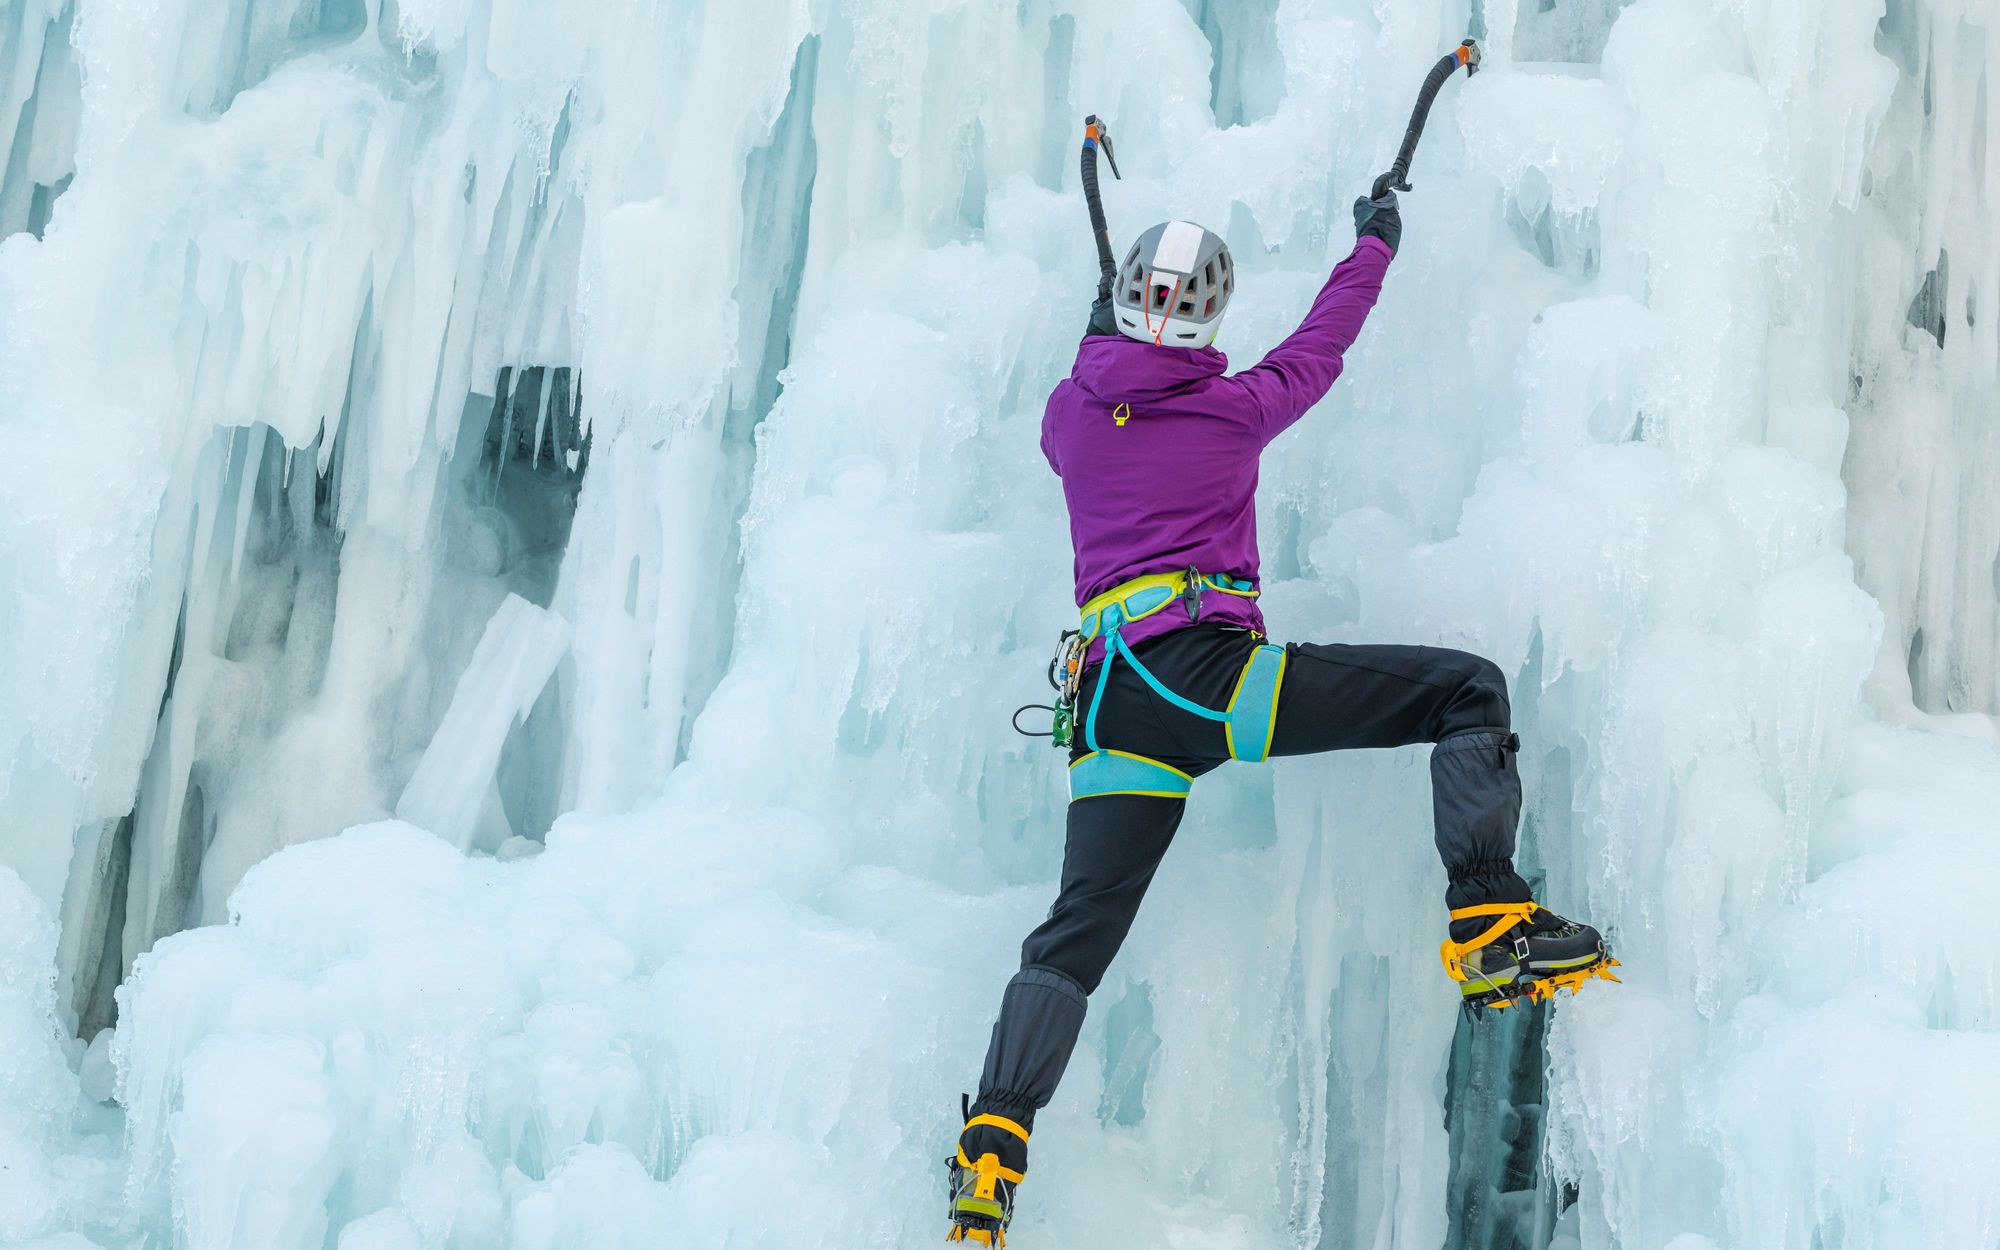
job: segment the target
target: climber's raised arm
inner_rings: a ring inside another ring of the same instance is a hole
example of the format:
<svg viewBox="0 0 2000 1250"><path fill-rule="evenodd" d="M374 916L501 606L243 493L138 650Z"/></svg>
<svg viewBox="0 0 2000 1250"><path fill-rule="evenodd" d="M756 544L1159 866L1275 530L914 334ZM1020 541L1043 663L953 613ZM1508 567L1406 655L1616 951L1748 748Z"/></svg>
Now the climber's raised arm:
<svg viewBox="0 0 2000 1250"><path fill-rule="evenodd" d="M1247 394L1266 443L1290 426L1325 395L1342 371L1346 351L1351 347L1380 294L1384 275L1400 241L1401 224L1394 191L1385 191L1380 198L1355 201L1357 240L1353 251L1335 267L1298 329L1266 354L1260 363L1228 380Z"/></svg>

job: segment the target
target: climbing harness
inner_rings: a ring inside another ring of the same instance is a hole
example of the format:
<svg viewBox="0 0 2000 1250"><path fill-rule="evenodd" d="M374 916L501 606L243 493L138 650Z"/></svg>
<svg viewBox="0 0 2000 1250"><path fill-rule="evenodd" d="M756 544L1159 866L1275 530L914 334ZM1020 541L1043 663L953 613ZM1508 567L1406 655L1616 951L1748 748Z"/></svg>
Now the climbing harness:
<svg viewBox="0 0 2000 1250"><path fill-rule="evenodd" d="M1621 965L1602 944L1575 969L1537 977L1523 974L1519 968L1525 968L1530 954L1525 933L1514 938L1513 953L1519 967L1505 981L1496 981L1465 960L1468 955L1489 945L1509 929L1532 921L1536 913L1546 910L1531 901L1470 906L1449 911L1450 921L1492 917L1489 927L1470 941L1459 943L1447 940L1441 944L1440 954L1447 976L1460 984L1466 1008L1475 1013L1485 1008L1504 1009L1522 1002L1533 1004L1552 1000L1559 990L1567 989L1573 996L1589 979L1620 980L1611 970Z"/></svg>
<svg viewBox="0 0 2000 1250"><path fill-rule="evenodd" d="M1284 647L1266 643L1255 647L1241 670L1227 706L1220 710L1208 708L1173 691L1137 657L1121 636L1123 627L1183 604L1190 624L1199 620L1203 595L1213 593L1253 599L1260 593L1252 580L1191 569L1133 578L1089 600L1080 610L1079 629L1064 632L1048 668L1048 680L1057 693L1054 705L1025 704L1014 713L1014 728L1025 736L1046 736L1056 748L1068 748L1074 742L1077 705L1085 662L1092 645L1102 640L1104 651L1083 731L1086 752L1070 764L1071 800L1115 794L1185 798L1193 778L1181 769L1136 754L1103 747L1097 733L1097 715L1113 664L1122 658L1156 695L1180 710L1222 724L1230 757L1256 763L1268 759L1287 656ZM1019 715L1034 709L1052 713L1052 729L1046 733L1021 729Z"/></svg>
<svg viewBox="0 0 2000 1250"><path fill-rule="evenodd" d="M1413 189L1407 180L1409 169L1426 124L1429 111L1445 81L1461 66L1466 68L1468 77L1477 73L1481 62L1481 52L1475 40L1467 37L1458 47L1438 61L1432 68L1424 81L1399 151L1389 170L1377 178L1370 196L1378 199L1388 190L1409 191Z"/></svg>
<svg viewBox="0 0 2000 1250"><path fill-rule="evenodd" d="M1122 659L1158 697L1185 712L1223 725L1230 758L1259 763L1268 757L1287 656L1284 648L1266 643L1255 648L1244 664L1226 708L1216 711L1170 690L1123 641L1122 628L1183 603L1190 623L1199 620L1203 594L1211 592L1252 599L1259 593L1254 582L1229 575L1207 574L1191 569L1131 579L1088 601L1080 610L1080 630L1068 644L1079 657L1101 638L1105 648L1082 734L1087 752L1071 763L1069 774L1072 800L1116 794L1185 798L1193 778L1179 768L1132 753L1103 747L1097 732L1098 714L1113 665ZM1069 706L1073 722L1075 687L1079 669L1071 669Z"/></svg>

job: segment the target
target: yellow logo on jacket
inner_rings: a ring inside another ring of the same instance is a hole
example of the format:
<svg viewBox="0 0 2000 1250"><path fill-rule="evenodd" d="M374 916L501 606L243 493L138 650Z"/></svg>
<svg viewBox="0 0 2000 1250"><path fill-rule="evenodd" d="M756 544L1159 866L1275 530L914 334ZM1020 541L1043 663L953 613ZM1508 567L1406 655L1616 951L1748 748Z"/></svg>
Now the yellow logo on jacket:
<svg viewBox="0 0 2000 1250"><path fill-rule="evenodd" d="M1113 415L1116 425L1122 428L1132 416L1130 403L1122 403L1114 409Z"/></svg>

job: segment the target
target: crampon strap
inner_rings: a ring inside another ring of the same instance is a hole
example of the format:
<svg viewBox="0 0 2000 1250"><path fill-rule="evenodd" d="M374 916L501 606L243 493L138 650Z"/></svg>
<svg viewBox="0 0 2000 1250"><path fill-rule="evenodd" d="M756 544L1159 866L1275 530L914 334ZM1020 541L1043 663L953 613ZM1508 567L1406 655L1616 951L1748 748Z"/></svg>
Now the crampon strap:
<svg viewBox="0 0 2000 1250"><path fill-rule="evenodd" d="M967 1134L982 1124L991 1124L996 1128L1003 1128L1024 1142L1028 1139L1028 1130L1004 1116L972 1116L958 1133L958 1166L975 1170L982 1179L995 1176L1012 1184L1018 1184L1027 1178L1012 1168L1002 1168L998 1154L982 1154L979 1162L972 1162L966 1155L964 1140ZM979 1194L985 1199L993 1194ZM982 1184L982 1188L993 1188L988 1184Z"/></svg>
<svg viewBox="0 0 2000 1250"><path fill-rule="evenodd" d="M1018 1123L1006 1118L983 1113L969 1120L962 1131L957 1157L958 1165L976 1175L974 1195L981 1199L993 1199L997 1180L1004 1180L1012 1184L1020 1184L1025 1180L1024 1173L1003 1167L994 1153L983 1153L976 1162L967 1157L963 1144L963 1133L979 1126L992 1126L1000 1128L1018 1137L1024 1144L1030 1139L1027 1131Z"/></svg>
<svg viewBox="0 0 2000 1250"><path fill-rule="evenodd" d="M1449 912L1449 919L1453 921L1491 916L1497 919L1476 938L1464 943L1458 943L1448 940L1441 944L1440 954L1446 972L1455 981L1463 983L1471 979L1464 969L1463 960L1468 953L1484 947L1517 924L1529 922L1540 908L1535 902L1488 904L1456 909Z"/></svg>
<svg viewBox="0 0 2000 1250"><path fill-rule="evenodd" d="M976 1163L968 1160L961 1147L958 1155L959 1165L975 1174L975 1198L992 1199L996 1180L1005 1180L1012 1184L1020 1184L1025 1180L1024 1174L1001 1166L996 1155L990 1152L982 1155Z"/></svg>

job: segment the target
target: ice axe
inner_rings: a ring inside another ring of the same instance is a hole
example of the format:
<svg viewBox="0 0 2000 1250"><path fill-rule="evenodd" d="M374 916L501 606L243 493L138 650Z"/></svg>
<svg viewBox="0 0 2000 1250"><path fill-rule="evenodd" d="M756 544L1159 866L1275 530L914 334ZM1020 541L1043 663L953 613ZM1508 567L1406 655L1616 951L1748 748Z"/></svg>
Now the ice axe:
<svg viewBox="0 0 2000 1250"><path fill-rule="evenodd" d="M1099 301L1110 299L1115 277L1116 269L1100 194L1097 171L1097 154L1101 146L1114 177L1123 180L1117 165L1108 127L1093 113L1086 118L1081 160L1082 182L1100 266Z"/></svg>
<svg viewBox="0 0 2000 1250"><path fill-rule="evenodd" d="M1460 46L1436 62L1425 78L1399 151L1389 170L1375 180L1370 197L1379 199L1387 190L1408 191L1413 188L1407 181L1407 175L1433 103L1446 80L1461 66L1466 68L1468 77L1477 72L1481 62L1481 53L1475 40L1467 37Z"/></svg>

